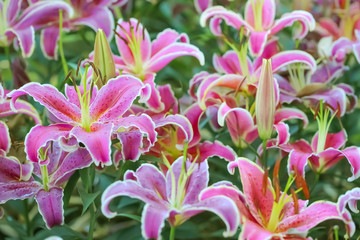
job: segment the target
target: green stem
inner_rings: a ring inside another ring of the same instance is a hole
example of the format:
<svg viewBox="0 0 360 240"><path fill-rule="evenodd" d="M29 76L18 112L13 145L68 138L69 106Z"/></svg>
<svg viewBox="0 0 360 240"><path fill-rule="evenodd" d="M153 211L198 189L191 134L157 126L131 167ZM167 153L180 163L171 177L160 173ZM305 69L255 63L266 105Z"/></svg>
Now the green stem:
<svg viewBox="0 0 360 240"><path fill-rule="evenodd" d="M12 69L11 62L12 64L11 58L9 46L6 46L5 49L5 54L6 54L9 65L9 69L12 77Z"/></svg>
<svg viewBox="0 0 360 240"><path fill-rule="evenodd" d="M28 236L32 236L32 234L30 222L29 216L28 212L29 214L28 203L28 199L24 199L23 203L24 205L24 210L25 214L24 216L26 224L26 231Z"/></svg>
<svg viewBox="0 0 360 240"><path fill-rule="evenodd" d="M268 168L267 167L267 148L266 146L267 140L263 140L262 147L263 145L263 151L262 160L264 169Z"/></svg>
<svg viewBox="0 0 360 240"><path fill-rule="evenodd" d="M315 179L314 183L311 188L310 193L311 194L315 188L319 180L320 174L319 172L316 172Z"/></svg>
<svg viewBox="0 0 360 240"><path fill-rule="evenodd" d="M95 205L96 204L92 203L89 210L90 210L90 222L88 235L88 239L91 240L93 239L93 234L95 226L95 219L96 221L95 214Z"/></svg>
<svg viewBox="0 0 360 240"><path fill-rule="evenodd" d="M339 229L338 226L334 226L333 231L334 229L335 240L339 240L338 229Z"/></svg>
<svg viewBox="0 0 360 240"><path fill-rule="evenodd" d="M62 64L65 77L68 73L68 68L64 54L63 47L62 37L63 21L63 17L62 10L59 10L59 50Z"/></svg>
<svg viewBox="0 0 360 240"><path fill-rule="evenodd" d="M170 232L169 240L175 240L175 226L172 226Z"/></svg>

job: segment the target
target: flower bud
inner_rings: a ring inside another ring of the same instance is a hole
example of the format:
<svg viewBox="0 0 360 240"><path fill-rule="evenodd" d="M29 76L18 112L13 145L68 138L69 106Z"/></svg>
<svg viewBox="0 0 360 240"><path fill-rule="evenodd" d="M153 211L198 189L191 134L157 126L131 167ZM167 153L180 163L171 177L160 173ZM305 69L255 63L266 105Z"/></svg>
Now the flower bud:
<svg viewBox="0 0 360 240"><path fill-rule="evenodd" d="M259 135L261 139L266 140L270 138L273 129L276 103L275 98L274 77L273 77L271 61L270 59L263 59L260 77L256 95L255 111L258 130Z"/></svg>
<svg viewBox="0 0 360 240"><path fill-rule="evenodd" d="M94 50L94 58L93 60L94 64L98 71L94 71L93 76L93 81L96 81L96 83L99 89L104 85L105 85L108 80L116 76L115 69L115 64L113 59L113 55L108 42L105 34L101 28L97 32L95 41ZM98 76L96 72L100 72L98 74Z"/></svg>

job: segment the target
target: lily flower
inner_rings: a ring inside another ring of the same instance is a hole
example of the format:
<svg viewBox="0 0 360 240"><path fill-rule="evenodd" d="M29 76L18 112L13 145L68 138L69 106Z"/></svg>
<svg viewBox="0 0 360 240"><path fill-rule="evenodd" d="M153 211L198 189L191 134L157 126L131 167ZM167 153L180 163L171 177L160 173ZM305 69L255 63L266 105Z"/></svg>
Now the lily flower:
<svg viewBox="0 0 360 240"><path fill-rule="evenodd" d="M351 167L352 176L348 178L348 181L352 181L360 177L360 148L354 146L339 150L346 145L345 144L347 139L346 132L343 130L337 133L328 133L329 127L334 116L334 115L329 119L330 110L326 109L323 109L323 104L320 104L320 110L316 117L318 124L319 130L313 138L311 144L304 140L300 140L293 143L280 146L282 150L289 153L288 172L294 171L305 179L305 167L309 164L312 169L321 174L344 158L348 161Z"/></svg>
<svg viewBox="0 0 360 240"><path fill-rule="evenodd" d="M0 47L8 47L16 38L21 48L23 57L30 57L35 47L35 31L46 26L51 23L57 20L59 16L59 11L62 10L67 15L72 15L73 12L70 6L65 2L56 0L54 1L42 1L31 5L22 12L21 9L22 0L6 0L0 2L0 12L2 13L0 19Z"/></svg>
<svg viewBox="0 0 360 240"><path fill-rule="evenodd" d="M84 149L78 149L70 153L63 151L58 143L47 144L46 147L41 149L44 157L39 163L21 163L17 158L6 156L11 146L9 135L6 125L0 121L0 189L2 193L0 197L0 205L8 201L8 200L23 199L34 197L38 205L40 213L47 227L51 228L55 225L64 224L63 195L63 190L61 187L69 178L75 170L87 167L92 163L91 155ZM39 182L32 177L32 173L42 181Z"/></svg>
<svg viewBox="0 0 360 240"><path fill-rule="evenodd" d="M241 192L235 187L230 184L210 187L202 192L202 199L219 195L224 195L228 196L235 201L239 210L243 226L239 239L243 240L247 239L258 240L283 239L307 239L304 237L311 228L324 221L332 219L343 220L339 213L335 203L324 201L318 201L313 203L308 206L308 202L297 198L296 193L300 190L292 191L291 196L287 193L291 188L292 183L296 180L291 174L283 192L280 192L280 187L278 182L273 186L269 178L259 166L245 158L240 158L235 161L228 164L228 171L233 174L235 172L235 168L239 168L243 192Z"/></svg>
<svg viewBox="0 0 360 240"><path fill-rule="evenodd" d="M231 92L235 91L235 93L242 91L247 94L251 95L255 94L258 82L260 76L262 63L263 59L272 59L271 64L273 74L283 71L288 66L297 63L302 63L306 69L314 73L316 69L316 63L314 58L309 54L305 52L297 50L278 52L277 47L277 41L270 41L266 46L262 54L252 61L247 57L247 48L243 49L238 53L234 51L229 51L222 56L213 55L213 64L217 72L225 75L214 74L207 77L204 76L202 81L197 82L198 88L196 96L202 108L206 108L206 100L212 96L213 89L221 87L225 91ZM193 80L190 85L190 89L194 83Z"/></svg>
<svg viewBox="0 0 360 240"><path fill-rule="evenodd" d="M245 7L245 20L238 14L221 6L216 6L209 8L202 13L200 20L200 25L205 26L207 20L210 20L210 29L214 35L219 36L223 35L222 34L220 25L223 19L226 24L233 27L238 30L244 27L249 38L250 46L250 53L254 56L262 54L263 50L268 39L284 28L293 25L294 22L299 22L302 28L294 37L298 39L304 38L309 31L313 31L315 28L315 21L312 15L308 12L299 10L284 14L280 19L274 21L275 17L276 7L275 0L248 0Z"/></svg>
<svg viewBox="0 0 360 240"><path fill-rule="evenodd" d="M204 11L213 5L213 1L211 0L194 0L194 5L197 12L200 13L204 12Z"/></svg>
<svg viewBox="0 0 360 240"><path fill-rule="evenodd" d="M347 204L348 205L350 210L358 215L359 211L357 207L357 203L360 199L360 188L357 187L352 189L348 191L344 194L339 197L338 202L338 208L339 212L343 218L347 223L347 232L348 230L350 236L352 236L355 232L356 228L355 224L352 220L352 218L349 212L346 208Z"/></svg>
<svg viewBox="0 0 360 240"><path fill-rule="evenodd" d="M12 98L12 105L14 106L18 97L26 94L31 96L48 110L59 122L48 126L42 126L38 125L32 128L25 140L25 151L30 161L34 162L38 162L38 151L44 144L50 140L68 139L73 138L82 143L90 153L96 165L111 165L110 151L112 134L118 135L124 149L131 150L132 141L141 141L141 143L145 134L150 145L153 145L156 140L156 133L154 129L154 124L150 117L144 114L137 116L133 115L126 117L121 117L131 106L135 99L140 96L139 102L144 102L148 97L148 86L143 84L140 80L132 76L124 75L109 80L99 91L94 84L87 86L86 81L86 75L83 79L81 87L65 85L65 96L54 87L47 84L29 83L17 90L12 91L8 96ZM138 134L135 140L130 132L128 135L128 131Z"/></svg>
<svg viewBox="0 0 360 240"><path fill-rule="evenodd" d="M163 68L174 59L181 56L187 56L187 55L196 57L202 66L204 63L204 54L196 47L189 43L189 37L184 33L180 34L173 30L167 29L158 34L157 38L151 42L148 32L138 20L131 18L128 23L121 19L118 21L118 25L115 32L117 36L116 41L121 56L114 56L116 67L118 69L123 73L132 74L151 86L151 94L150 98L147 102L148 106L159 112L164 109L164 104L160 101L159 93L155 86L154 78L156 73Z"/></svg>
<svg viewBox="0 0 360 240"><path fill-rule="evenodd" d="M35 108L30 104L25 101L21 100L17 101L13 106L11 106L11 102L8 98L7 100L7 94L10 92L4 88L0 82L0 118L8 116L14 114L19 114L17 113L25 114L31 117L35 122L35 124L41 124L41 120L39 115Z"/></svg>
<svg viewBox="0 0 360 240"><path fill-rule="evenodd" d="M181 224L191 217L204 211L210 211L218 215L226 225L226 231L223 236L231 236L235 234L239 223L239 216L235 203L225 195L212 197L202 200L202 192L207 190L207 186L209 180L208 165L207 161L197 163L188 161L184 162L182 156L170 166L166 176L151 164L142 164L135 172L128 170L125 174L123 181L118 181L110 185L104 192L102 196L102 205L101 209L104 215L109 218L114 218L117 214L109 209L110 202L115 198L121 196L126 196L138 199L146 203L142 214L142 225L141 223L142 234L145 239L155 238L156 239L161 239L161 231L164 226L164 221L167 219L171 226L177 226Z"/></svg>
<svg viewBox="0 0 360 240"><path fill-rule="evenodd" d="M64 17L63 22L63 29L66 31L72 31L78 29L78 27L84 25L92 28L95 32L99 29L103 30L108 40L111 40L113 36L114 20L113 15L109 8L110 8L114 0L70 0L69 3L72 10L73 14ZM51 24L41 32L41 42L42 50L45 56L50 59L57 59L57 45L59 37L59 23L55 22L54 24ZM40 0L32 1L35 2L43 2ZM59 15L59 12L56 13Z"/></svg>

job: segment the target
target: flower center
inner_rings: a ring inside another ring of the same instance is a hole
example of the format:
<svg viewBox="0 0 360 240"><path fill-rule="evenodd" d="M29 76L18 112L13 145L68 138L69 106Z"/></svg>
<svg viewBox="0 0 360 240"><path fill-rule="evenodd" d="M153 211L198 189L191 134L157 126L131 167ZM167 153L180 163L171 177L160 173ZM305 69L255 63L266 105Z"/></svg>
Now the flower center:
<svg viewBox="0 0 360 240"><path fill-rule="evenodd" d="M306 68L306 66L305 65L301 63L296 63L298 64L293 64L292 66L288 66L289 78L290 84L292 87L297 93L304 89L308 83L305 72Z"/></svg>

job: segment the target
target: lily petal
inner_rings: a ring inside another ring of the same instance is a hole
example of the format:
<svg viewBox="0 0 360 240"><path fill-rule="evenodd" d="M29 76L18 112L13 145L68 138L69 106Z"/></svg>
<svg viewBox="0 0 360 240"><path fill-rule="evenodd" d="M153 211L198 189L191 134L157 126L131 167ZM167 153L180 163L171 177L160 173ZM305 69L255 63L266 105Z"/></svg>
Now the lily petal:
<svg viewBox="0 0 360 240"><path fill-rule="evenodd" d="M46 224L47 228L51 228L56 225L61 225L64 223L64 219L63 200L62 202L63 194L63 189L59 187L52 187L48 192L42 189L36 194L35 198L38 204L40 214L41 214Z"/></svg>
<svg viewBox="0 0 360 240"><path fill-rule="evenodd" d="M145 205L145 206L142 213L142 225L141 223L142 233L143 237L147 239L161 239L161 231L163 228L165 224L165 220L169 217L169 211L167 208L163 207L149 205Z"/></svg>
<svg viewBox="0 0 360 240"><path fill-rule="evenodd" d="M58 56L57 55L58 51L58 47L57 42L59 38L59 28L54 26L49 26L51 27L46 28L41 31L40 44L43 53L45 57L49 59L53 59L57 60Z"/></svg>
<svg viewBox="0 0 360 240"><path fill-rule="evenodd" d="M0 183L0 190L2 194L0 196L0 204L2 204L8 201L8 200L23 199L29 198L35 195L42 187L38 182L34 181L31 181L27 182L10 182Z"/></svg>
<svg viewBox="0 0 360 240"><path fill-rule="evenodd" d="M1 135L0 142L0 150L2 150L6 153L10 150L11 144L10 136L9 134L9 130L7 126L4 122L0 121L0 137Z"/></svg>

